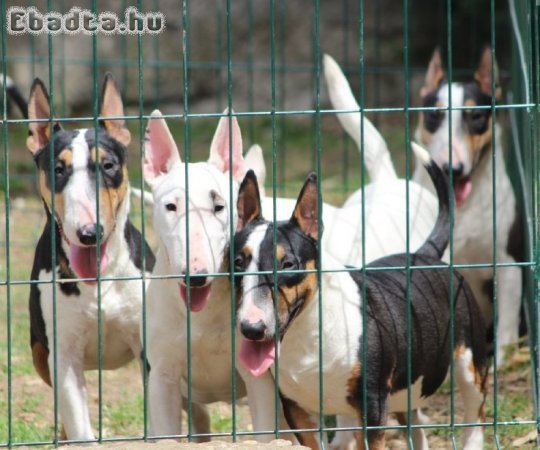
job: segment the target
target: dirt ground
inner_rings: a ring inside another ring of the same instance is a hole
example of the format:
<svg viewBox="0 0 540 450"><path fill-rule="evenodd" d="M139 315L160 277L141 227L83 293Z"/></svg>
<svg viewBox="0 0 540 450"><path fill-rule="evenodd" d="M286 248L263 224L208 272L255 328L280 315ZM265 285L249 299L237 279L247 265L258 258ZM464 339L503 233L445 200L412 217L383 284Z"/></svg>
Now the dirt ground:
<svg viewBox="0 0 540 450"><path fill-rule="evenodd" d="M175 441L166 440L155 443L139 443L135 442L127 444L123 443L105 444L99 447L106 449L116 449L118 450L131 449L163 450L176 449L186 450L193 449L215 450L222 449L234 449L259 450L281 448L285 448L288 450L296 450L307 449L307 447L298 445L294 445L290 442L285 440L275 440L267 444L261 444L253 440L236 443L231 443L219 441L214 441L200 444L188 443L179 443ZM65 450L87 450L88 446L68 446Z"/></svg>

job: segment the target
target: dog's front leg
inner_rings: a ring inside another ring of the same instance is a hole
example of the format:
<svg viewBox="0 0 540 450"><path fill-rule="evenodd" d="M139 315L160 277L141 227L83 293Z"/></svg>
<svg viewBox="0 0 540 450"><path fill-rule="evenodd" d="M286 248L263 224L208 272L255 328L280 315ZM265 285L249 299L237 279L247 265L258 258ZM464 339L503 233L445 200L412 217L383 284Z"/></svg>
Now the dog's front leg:
<svg viewBox="0 0 540 450"><path fill-rule="evenodd" d="M155 363L152 363L149 375L148 384L148 396L150 420L150 436L176 436L181 434L181 414L182 406L181 383L181 367L179 362L168 361L163 358Z"/></svg>
<svg viewBox="0 0 540 450"><path fill-rule="evenodd" d="M522 302L522 269L519 267L510 267L501 267L497 269L498 286L497 299L498 322L497 331L497 360L499 365L504 362L504 348L511 344L515 344L518 340L521 300ZM504 262L515 262L510 256L506 255Z"/></svg>
<svg viewBox="0 0 540 450"><path fill-rule="evenodd" d="M76 351L72 348L63 350L59 341L56 376L54 376L54 358L52 350L49 356L49 368L51 375L51 379L54 388L56 380L56 386L58 394L58 408L60 417L64 425L66 436L68 440L94 440L95 438L92 429L89 415L86 386L82 361L74 359L72 355L82 355L84 350Z"/></svg>
<svg viewBox="0 0 540 450"><path fill-rule="evenodd" d="M246 386L249 407L252 419L253 432L266 432L265 434L255 435L256 439L260 442L268 442L276 438L275 408L277 405L279 422L278 424L279 430L290 430L284 416L281 403L278 396L278 403L276 406L276 394L273 375L268 371L259 377L255 377L249 373L239 365L237 369L243 379ZM297 442L294 434L290 432L279 433L279 438Z"/></svg>

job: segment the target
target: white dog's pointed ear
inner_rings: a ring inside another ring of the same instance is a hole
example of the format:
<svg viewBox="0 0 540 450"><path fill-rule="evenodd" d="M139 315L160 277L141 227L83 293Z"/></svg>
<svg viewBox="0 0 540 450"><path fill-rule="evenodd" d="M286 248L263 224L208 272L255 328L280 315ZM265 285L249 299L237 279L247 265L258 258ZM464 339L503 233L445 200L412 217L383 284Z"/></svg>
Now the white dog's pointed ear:
<svg viewBox="0 0 540 450"><path fill-rule="evenodd" d="M266 168L262 148L257 144L255 144L250 147L244 159L246 169L251 169L254 171L258 181L259 192L261 196L265 196L265 190L264 186L266 175Z"/></svg>
<svg viewBox="0 0 540 450"><path fill-rule="evenodd" d="M242 140L240 128L235 116L230 116L229 122L229 112L226 108L219 122L211 144L208 162L216 166L220 171L225 172L229 171L231 160L230 155L232 152L232 174L236 181L241 182L245 172L245 162L242 155Z"/></svg>
<svg viewBox="0 0 540 450"><path fill-rule="evenodd" d="M143 159L143 172L145 181L150 184L158 177L163 174L168 173L173 167L182 162L178 150L165 120L159 110L154 110L148 122L145 134L145 155Z"/></svg>
<svg viewBox="0 0 540 450"><path fill-rule="evenodd" d="M322 223L319 223L318 198L317 189L317 177L315 173L311 173L306 180L300 193L292 216L290 220L298 225L301 230L307 235L316 240L322 231Z"/></svg>
<svg viewBox="0 0 540 450"><path fill-rule="evenodd" d="M441 52L437 46L434 51L431 59L429 63L427 71L425 77L424 86L420 89L420 94L422 98L431 92L437 90L442 83L446 75L444 70L442 61Z"/></svg>
<svg viewBox="0 0 540 450"><path fill-rule="evenodd" d="M248 170L240 186L237 201L237 209L238 219L236 231L240 231L253 221L262 218L262 212L260 196L258 186L257 178L253 170Z"/></svg>
<svg viewBox="0 0 540 450"><path fill-rule="evenodd" d="M486 46L482 53L479 65L475 73L474 78L478 82L483 93L492 97L492 90L493 72L494 70L495 94L495 99L500 100L502 92L501 92L498 66L496 61L494 62L492 71L492 54L490 46Z"/></svg>

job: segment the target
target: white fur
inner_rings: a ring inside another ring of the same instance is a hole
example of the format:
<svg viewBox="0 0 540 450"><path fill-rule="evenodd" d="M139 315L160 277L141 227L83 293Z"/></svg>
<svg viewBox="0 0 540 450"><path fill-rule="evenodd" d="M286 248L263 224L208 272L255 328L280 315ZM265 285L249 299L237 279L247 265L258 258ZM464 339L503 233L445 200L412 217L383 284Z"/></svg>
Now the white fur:
<svg viewBox="0 0 540 450"><path fill-rule="evenodd" d="M495 154L496 169L494 174L492 153L485 154L471 174L472 191L462 206L454 209L453 247L455 264L490 264L494 261L493 228L493 212L495 207L496 235L496 263L515 263L514 258L508 254L507 248L510 231L515 218L516 201L509 178L506 172L499 124L495 124L495 130L492 147ZM496 305L498 313L497 344L496 350L499 363L503 361L505 346L516 342L518 338L519 319L522 287L521 282L521 269L517 267L505 267L496 269L497 294ZM493 301L484 289L484 284L493 278L493 270L489 268L460 269L472 289L488 325L493 321ZM452 129L454 156L461 155L465 173L470 173L472 161L467 144L463 139L462 110L452 111ZM449 156L448 118L447 113L442 124L436 132L427 147L433 158L440 166L448 161ZM463 87L457 83L452 83L452 106L458 107L463 105ZM418 164L414 178L424 186L432 189L432 185L424 170ZM448 88L445 84L439 91L441 100L448 102L447 94ZM496 205L493 205L493 177L495 177ZM417 140L421 138L420 128L416 134Z"/></svg>

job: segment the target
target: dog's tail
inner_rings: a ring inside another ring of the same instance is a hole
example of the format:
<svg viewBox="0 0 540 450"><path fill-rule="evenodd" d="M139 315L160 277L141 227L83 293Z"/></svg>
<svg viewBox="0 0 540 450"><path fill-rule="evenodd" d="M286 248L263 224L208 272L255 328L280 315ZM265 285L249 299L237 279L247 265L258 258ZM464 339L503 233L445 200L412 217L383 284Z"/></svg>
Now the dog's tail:
<svg viewBox="0 0 540 450"><path fill-rule="evenodd" d="M397 178L395 170L386 142L380 133L364 114L363 119L364 160L367 173L371 181L379 181L386 178ZM347 80L340 67L330 55L324 54L324 72L331 103L334 109L338 110L359 111L359 106L354 96ZM361 128L360 113L350 112L346 113L338 113L337 117L345 130L355 142L360 150L362 146L360 132Z"/></svg>
<svg viewBox="0 0 540 450"><path fill-rule="evenodd" d="M439 212L433 229L427 239L416 253L439 259L443 256L449 241L450 229L449 198L448 178L440 168L433 160L425 149L416 143L411 142L411 147L418 161L421 161L426 169L435 187L439 204Z"/></svg>
<svg viewBox="0 0 540 450"><path fill-rule="evenodd" d="M26 99L12 78L6 75L5 80L6 80L5 85L6 91L9 97L15 102L24 118L28 120L28 104ZM4 77L2 73L0 73L0 86L4 85L3 84Z"/></svg>

